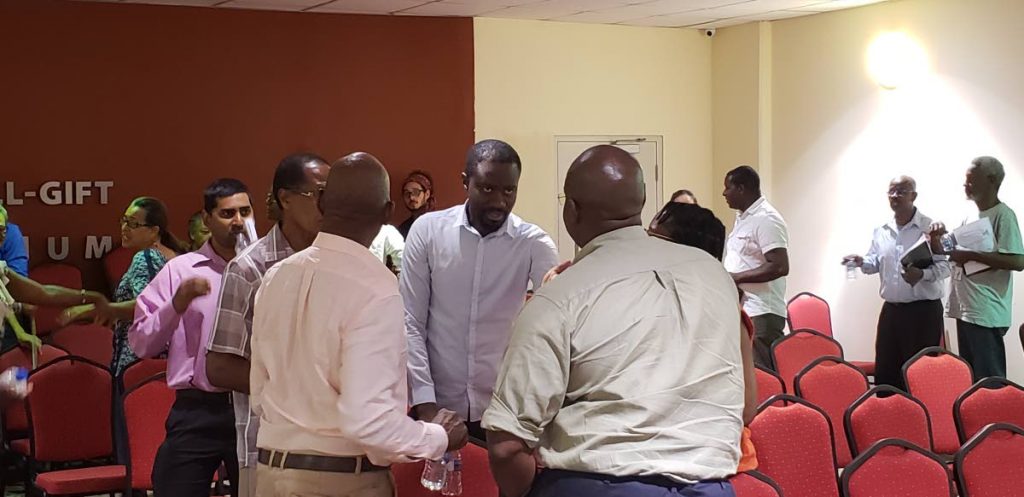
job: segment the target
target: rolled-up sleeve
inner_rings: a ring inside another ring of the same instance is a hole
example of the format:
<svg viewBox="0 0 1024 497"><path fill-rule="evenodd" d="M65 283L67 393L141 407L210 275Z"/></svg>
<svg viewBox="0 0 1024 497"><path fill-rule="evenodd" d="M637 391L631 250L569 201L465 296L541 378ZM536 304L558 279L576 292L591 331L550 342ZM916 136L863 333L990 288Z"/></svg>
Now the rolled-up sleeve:
<svg viewBox="0 0 1024 497"><path fill-rule="evenodd" d="M501 367L490 405L483 415L482 425L486 430L506 432L519 438L532 447L536 446L545 428L557 414L564 401L568 385L570 358L569 336L563 321L563 312L557 305L542 295L538 295L526 304L515 324L508 348Z"/></svg>
<svg viewBox="0 0 1024 497"><path fill-rule="evenodd" d="M208 351L237 355L248 359L251 353L249 332L252 326L253 312L252 305L261 280L258 273L243 266L237 259L227 265L222 280L216 317L210 341L207 347Z"/></svg>

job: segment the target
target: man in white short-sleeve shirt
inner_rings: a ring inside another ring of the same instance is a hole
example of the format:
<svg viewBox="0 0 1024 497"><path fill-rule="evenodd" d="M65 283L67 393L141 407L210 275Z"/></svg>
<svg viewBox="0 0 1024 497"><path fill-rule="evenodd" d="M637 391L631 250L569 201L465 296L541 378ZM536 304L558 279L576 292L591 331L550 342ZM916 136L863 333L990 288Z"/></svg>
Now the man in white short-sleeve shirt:
<svg viewBox="0 0 1024 497"><path fill-rule="evenodd" d="M759 175L751 166L742 165L726 174L723 194L729 207L738 211L734 227L727 240L723 263L735 282L744 293L743 308L755 325L754 350L754 360L757 365L772 369L770 353L772 343L782 336L786 322L785 279L789 271L788 248L788 230L782 215L761 195Z"/></svg>

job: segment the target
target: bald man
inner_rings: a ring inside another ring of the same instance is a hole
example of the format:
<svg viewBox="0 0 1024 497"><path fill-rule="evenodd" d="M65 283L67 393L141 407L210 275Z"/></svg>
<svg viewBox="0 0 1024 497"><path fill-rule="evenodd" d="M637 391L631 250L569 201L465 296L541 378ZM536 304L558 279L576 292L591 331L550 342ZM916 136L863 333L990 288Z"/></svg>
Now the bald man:
<svg viewBox="0 0 1024 497"><path fill-rule="evenodd" d="M945 281L950 275L950 268L945 256L937 254L927 266L904 265L900 260L914 245L925 239L932 221L915 207L917 195L915 179L907 176L899 176L890 181L887 198L895 217L874 230L871 247L865 256L851 255L845 257L842 263L860 267L865 274L880 274L880 294L884 302L878 321L875 348L876 369L875 374L876 385L887 385L906 390L902 375L902 365L924 348L939 345L944 328L942 300Z"/></svg>
<svg viewBox="0 0 1024 497"><path fill-rule="evenodd" d="M270 268L257 295L252 337L251 404L260 417L258 440L257 497L289 497L294 495L392 497L394 489L388 465L423 458L440 459L444 452L462 447L467 441L466 428L452 411L441 410L431 424L406 417L408 399L403 309L395 276L367 249L393 211L388 175L377 159L365 153L354 153L334 162L320 204L323 215L320 232L310 246Z"/></svg>
<svg viewBox="0 0 1024 497"><path fill-rule="evenodd" d="M643 173L633 156L613 146L599 146L586 150L572 165L565 180L563 218L569 234L582 249L572 266L539 290L518 317L490 405L484 414L492 471L503 495L508 497L601 496L660 496L733 497L733 489L724 479L737 471L744 399L737 287L719 262L704 251L648 236L640 222L645 199ZM537 459L545 469L536 474Z"/></svg>

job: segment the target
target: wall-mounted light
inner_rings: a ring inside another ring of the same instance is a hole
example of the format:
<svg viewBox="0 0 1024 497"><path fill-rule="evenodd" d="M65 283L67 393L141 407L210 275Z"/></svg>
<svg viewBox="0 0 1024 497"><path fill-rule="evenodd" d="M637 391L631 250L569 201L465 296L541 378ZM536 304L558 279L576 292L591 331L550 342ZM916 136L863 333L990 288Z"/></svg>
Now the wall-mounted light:
<svg viewBox="0 0 1024 497"><path fill-rule="evenodd" d="M928 58L925 51L918 42L903 32L887 32L877 36L868 49L867 60L869 73L880 86L886 89L894 89L912 82L928 72Z"/></svg>

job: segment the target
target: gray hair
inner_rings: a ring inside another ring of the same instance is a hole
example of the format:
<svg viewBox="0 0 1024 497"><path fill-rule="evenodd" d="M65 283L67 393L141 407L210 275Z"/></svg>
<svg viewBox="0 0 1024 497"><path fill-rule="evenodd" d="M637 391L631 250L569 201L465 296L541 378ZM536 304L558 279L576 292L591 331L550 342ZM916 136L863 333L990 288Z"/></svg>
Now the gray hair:
<svg viewBox="0 0 1024 497"><path fill-rule="evenodd" d="M990 156L980 156L971 161L972 165L976 167L978 172L988 177L994 182L997 187L1000 186L1005 176L1004 167L998 159Z"/></svg>

